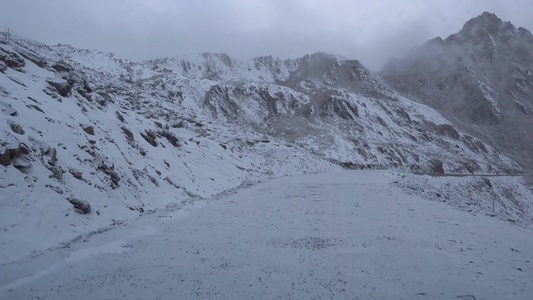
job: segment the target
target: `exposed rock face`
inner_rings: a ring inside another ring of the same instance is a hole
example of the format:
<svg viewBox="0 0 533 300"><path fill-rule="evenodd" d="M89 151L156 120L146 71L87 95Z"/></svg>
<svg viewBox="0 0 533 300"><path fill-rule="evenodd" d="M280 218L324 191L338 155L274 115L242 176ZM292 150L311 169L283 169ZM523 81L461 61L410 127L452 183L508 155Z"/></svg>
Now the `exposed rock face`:
<svg viewBox="0 0 533 300"><path fill-rule="evenodd" d="M73 68L69 65L66 63L62 61L61 61L59 62L58 62L53 65L52 66L53 69L58 72L68 72L66 73L73 71Z"/></svg>
<svg viewBox="0 0 533 300"><path fill-rule="evenodd" d="M514 27L511 23L500 20L496 15L487 12L467 22L459 33L451 35L444 40L436 38L419 47L414 48L403 60L392 60L384 67L382 74L399 90L414 96L421 102L430 105L478 137L486 139L506 153L516 159L526 168L533 172L533 36L527 29Z"/></svg>
<svg viewBox="0 0 533 300"><path fill-rule="evenodd" d="M48 83L53 87L54 87L57 92L63 97L68 97L73 87L71 83L66 80L58 79L54 80L47 80Z"/></svg>
<svg viewBox="0 0 533 300"><path fill-rule="evenodd" d="M20 56L12 51L6 50L0 47L0 62L2 62L2 65L0 66L0 70L2 73L5 71L6 67L8 67L20 72L23 72L23 68L25 65L25 60Z"/></svg>

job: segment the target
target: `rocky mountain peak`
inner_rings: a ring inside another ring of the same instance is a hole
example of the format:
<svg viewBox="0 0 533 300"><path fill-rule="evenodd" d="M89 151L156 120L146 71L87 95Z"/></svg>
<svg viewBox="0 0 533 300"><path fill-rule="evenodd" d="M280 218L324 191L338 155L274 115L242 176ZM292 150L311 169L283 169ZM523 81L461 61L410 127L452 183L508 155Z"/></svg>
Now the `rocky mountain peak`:
<svg viewBox="0 0 533 300"><path fill-rule="evenodd" d="M494 32L498 30L503 26L511 23L505 23L498 17L494 14L489 12L485 12L480 15L466 22L464 26L463 25L463 30L469 31L470 30L479 28L483 28L488 31Z"/></svg>
<svg viewBox="0 0 533 300"><path fill-rule="evenodd" d="M509 22L504 22L494 14L485 11L483 14L466 22L462 29L459 33L450 35L446 40L447 43L456 44L468 43L470 42L476 45L481 45L494 46L494 44L499 43L506 45L520 33L514 25Z"/></svg>
<svg viewBox="0 0 533 300"><path fill-rule="evenodd" d="M486 12L481 15L468 21L460 32L451 35L444 40L437 38L431 40L420 46L416 47L403 59L390 61L381 72L397 89L415 96L422 102L428 104L437 109L446 116L460 122L488 138L495 144L500 145L510 155L521 161L526 168L532 168L532 162L533 130L533 76L533 38L527 29L518 29L509 22L504 22L494 14Z"/></svg>
<svg viewBox="0 0 533 300"><path fill-rule="evenodd" d="M313 54L308 54L299 59L300 62L310 64L339 64L343 61L348 60L340 55L336 55L324 52L317 52Z"/></svg>

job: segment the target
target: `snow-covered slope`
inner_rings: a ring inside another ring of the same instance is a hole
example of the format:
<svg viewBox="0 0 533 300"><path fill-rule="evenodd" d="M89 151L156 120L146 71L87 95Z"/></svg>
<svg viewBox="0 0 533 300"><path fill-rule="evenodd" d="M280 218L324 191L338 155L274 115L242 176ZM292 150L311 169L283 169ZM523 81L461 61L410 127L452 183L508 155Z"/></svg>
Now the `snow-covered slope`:
<svg viewBox="0 0 533 300"><path fill-rule="evenodd" d="M173 103L166 95L150 97L152 90L125 83L120 78L116 69L106 73L107 56L93 53L84 57L69 47L66 53L31 52L47 64L43 68L22 57L21 50L28 51L27 41L19 40L20 44L2 44L2 53L20 59L20 67L7 67L0 76L2 114L1 119L1 139L2 170L0 177L2 260L7 260L28 253L20 250L42 249L70 239L80 234L103 227L123 219L136 218L140 214L168 206L181 206L193 198L208 197L246 182L268 177L310 172L321 172L340 168L298 147L273 138L267 138L249 129L220 126L191 110ZM79 200L91 205L91 213L84 215L75 214L72 204L68 200ZM126 63L119 66L124 75L136 66ZM82 66L87 61L93 61L94 65ZM68 60L55 61L55 56ZM75 71L73 66L78 64L80 68Z"/></svg>
<svg viewBox="0 0 533 300"><path fill-rule="evenodd" d="M432 174L454 173L513 174L521 172L517 164L487 144L459 130L455 125L431 108L414 102L395 91L357 61L321 52L286 61L264 56L240 63L224 54L204 54L139 62L129 62L109 54L62 45L52 47L18 37L0 34L0 188L2 260L9 261L25 255L31 250L43 249L74 238L79 235L165 208L178 208L196 199L207 198L230 189L263 179L301 173L317 173L342 169L389 168ZM521 190L520 196L500 196L507 209L501 213L515 217L521 210L520 220L530 220L529 203L531 195L518 178L508 188Z"/></svg>

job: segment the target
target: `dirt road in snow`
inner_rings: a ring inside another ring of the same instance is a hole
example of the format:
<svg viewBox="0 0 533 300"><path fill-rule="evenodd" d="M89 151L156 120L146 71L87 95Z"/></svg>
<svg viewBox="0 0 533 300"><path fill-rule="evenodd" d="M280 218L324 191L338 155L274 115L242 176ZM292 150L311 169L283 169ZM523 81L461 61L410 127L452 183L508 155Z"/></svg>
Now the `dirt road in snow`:
<svg viewBox="0 0 533 300"><path fill-rule="evenodd" d="M171 212L162 211L73 242L66 248L51 250L2 266L0 273L0 299L323 299L454 299L459 296L473 299L526 299L533 294L533 246L532 231L483 215L474 215L456 210L446 204L405 195L390 183L401 177L385 171L356 171L331 174L296 176L265 182L222 197L198 202L183 209Z"/></svg>

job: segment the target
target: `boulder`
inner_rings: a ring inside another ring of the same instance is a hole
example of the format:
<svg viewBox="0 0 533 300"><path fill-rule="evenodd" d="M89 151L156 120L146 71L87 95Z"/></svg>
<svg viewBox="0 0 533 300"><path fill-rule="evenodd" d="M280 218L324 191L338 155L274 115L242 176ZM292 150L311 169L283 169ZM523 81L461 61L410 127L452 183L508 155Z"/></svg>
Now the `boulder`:
<svg viewBox="0 0 533 300"><path fill-rule="evenodd" d="M56 148L52 147L45 153L50 157L50 160L48 162L51 166L55 166L55 164L57 160L57 152Z"/></svg>
<svg viewBox="0 0 533 300"><path fill-rule="evenodd" d="M20 135L24 135L25 133L25 132L22 127L22 126L12 121L8 121L8 125L9 124L12 131Z"/></svg>
<svg viewBox="0 0 533 300"><path fill-rule="evenodd" d="M84 125L82 124L80 125L85 132L90 135L94 135L95 134L94 131L94 127L89 125Z"/></svg>
<svg viewBox="0 0 533 300"><path fill-rule="evenodd" d="M11 164L11 160L9 151L4 151L6 152L0 153L0 164L4 166L9 166Z"/></svg>
<svg viewBox="0 0 533 300"><path fill-rule="evenodd" d="M69 81L62 79L49 79L45 81L52 86L62 97L66 97L70 96L71 91L73 87L73 86Z"/></svg>
<svg viewBox="0 0 533 300"><path fill-rule="evenodd" d="M23 173L26 174L31 170L32 166L32 164L28 161L26 159L19 157L17 157L13 159L12 158L12 162L13 166Z"/></svg>
<svg viewBox="0 0 533 300"><path fill-rule="evenodd" d="M0 140L0 164L4 166L8 166L13 164L14 160L23 156L30 153L30 149L23 143L22 143L13 135L7 131L4 131L4 136L3 140ZM31 165L28 166L24 161L18 161L17 164L19 167L23 169L27 167L31 167Z"/></svg>

